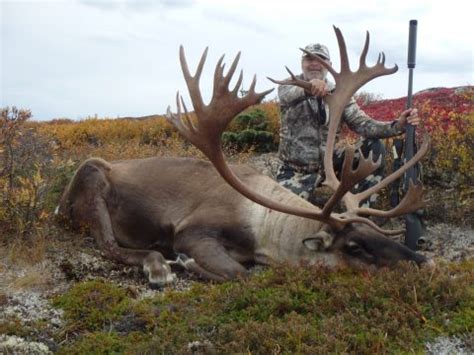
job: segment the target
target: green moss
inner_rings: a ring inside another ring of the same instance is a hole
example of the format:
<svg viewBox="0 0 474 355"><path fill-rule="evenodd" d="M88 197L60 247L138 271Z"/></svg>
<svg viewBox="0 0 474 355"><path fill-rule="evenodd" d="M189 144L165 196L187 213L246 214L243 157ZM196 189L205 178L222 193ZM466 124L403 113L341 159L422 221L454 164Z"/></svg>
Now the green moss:
<svg viewBox="0 0 474 355"><path fill-rule="evenodd" d="M106 354L129 353L136 353L135 350L136 346L146 338L143 334L134 332L126 336L113 332L108 333L100 332L94 332L86 335L78 341L60 349L59 354Z"/></svg>
<svg viewBox="0 0 474 355"><path fill-rule="evenodd" d="M251 352L256 354L277 352L294 353L327 353L342 352L365 353L403 353L422 352L427 341L441 335L463 334L473 332L473 260L455 266L446 264L431 273L403 263L395 270L381 270L371 273L352 270L329 271L320 267L300 268L283 265L254 275L248 279L218 284L196 284L189 291L158 294L155 298L142 301L125 302L123 291L103 283L76 293L80 299L69 305L82 311L71 311L67 315L77 323L80 318L71 314L84 314L84 307L93 308L87 314L102 314L88 330L96 330L105 325L100 319L109 319L115 315L115 321L111 322L113 331L121 330L118 324L125 323L135 331L142 336L132 351L143 353L185 353L189 342L198 341L204 344L210 340L215 351L229 353ZM102 297L96 297L90 302L81 301L82 296L90 299L90 293L98 288L105 294L121 294L116 298L108 296L116 306L104 311ZM98 332L93 340L104 339L117 344L113 335L100 337ZM79 337L80 347L92 340L90 335L87 339ZM126 348L118 350L111 345L113 351L126 352ZM125 338L133 332L122 332Z"/></svg>
<svg viewBox="0 0 474 355"><path fill-rule="evenodd" d="M65 318L68 320L70 326L76 329L86 329L90 331L100 330L108 326L126 313L130 303L130 299L127 295L126 291L112 284L109 284L99 280L78 283L65 294L56 298L53 302L54 305L63 309Z"/></svg>

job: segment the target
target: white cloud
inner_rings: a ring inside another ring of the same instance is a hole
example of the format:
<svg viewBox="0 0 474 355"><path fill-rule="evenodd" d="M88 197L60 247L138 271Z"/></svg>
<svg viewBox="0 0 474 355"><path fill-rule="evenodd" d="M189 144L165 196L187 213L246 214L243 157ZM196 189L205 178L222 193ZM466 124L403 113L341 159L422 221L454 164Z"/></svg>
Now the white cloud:
<svg viewBox="0 0 474 355"><path fill-rule="evenodd" d="M166 9L179 8L186 7L194 5L195 1L193 0L124 0L120 1L112 0L78 0L78 2L84 5L96 8L101 10L108 11L114 11L118 10L142 12L147 12L158 8L161 9Z"/></svg>
<svg viewBox="0 0 474 355"><path fill-rule="evenodd" d="M168 104L173 103L176 90L186 91L178 60L179 44L184 44L190 66L194 69L204 48L210 46L207 63L202 80L203 96L209 100L213 68L218 58L224 53L229 63L238 51L242 51L240 67L244 69L244 85L248 86L254 73L258 74L258 91L274 86L265 77L283 78L285 65L298 72L300 65L300 48L311 42L325 42L330 48L334 64L338 70L338 48L332 25L340 27L345 36L352 67L356 65L364 42L366 30L370 31L371 39L368 62L374 63L380 50L385 52L388 66L398 63L400 69L397 74L376 79L362 89L389 97L405 96L407 81L406 57L409 19L418 19L417 66L415 72L414 91L430 87L466 85L473 83L473 40L470 34L471 13L468 9L468 2L454 0L450 2L415 0L409 2L351 1L326 2L290 1L240 1L224 2L216 0L198 1L119 1L1 1L1 106L12 105L31 109L36 119L63 117L77 118L97 114L101 117L132 116L164 113Z"/></svg>

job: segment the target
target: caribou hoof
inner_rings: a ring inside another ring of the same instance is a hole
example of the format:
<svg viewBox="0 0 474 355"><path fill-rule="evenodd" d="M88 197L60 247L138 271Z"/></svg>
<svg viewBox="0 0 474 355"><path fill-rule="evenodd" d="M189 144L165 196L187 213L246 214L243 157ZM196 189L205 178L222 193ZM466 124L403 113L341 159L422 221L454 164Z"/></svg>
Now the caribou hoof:
<svg viewBox="0 0 474 355"><path fill-rule="evenodd" d="M144 261L143 266L143 270L148 279L151 289L159 289L167 285L175 282L177 278L176 274L172 273L171 269L164 258L159 253L159 256L153 253L151 253Z"/></svg>
<svg viewBox="0 0 474 355"><path fill-rule="evenodd" d="M153 273L147 272L145 269L144 271L148 278L150 288L156 290L160 290L164 288L166 286L175 283L177 279L176 274L169 272L171 273L167 273L164 275L157 275Z"/></svg>

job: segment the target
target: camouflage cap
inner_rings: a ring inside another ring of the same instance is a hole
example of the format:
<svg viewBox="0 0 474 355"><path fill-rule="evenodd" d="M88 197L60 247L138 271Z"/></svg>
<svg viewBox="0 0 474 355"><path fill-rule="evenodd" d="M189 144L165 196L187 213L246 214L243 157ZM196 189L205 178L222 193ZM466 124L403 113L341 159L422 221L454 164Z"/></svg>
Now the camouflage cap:
<svg viewBox="0 0 474 355"><path fill-rule="evenodd" d="M312 43L314 44L308 44L304 49L309 52L315 55L321 56L329 60L330 58L329 52L328 48L324 45L316 43ZM304 51L303 53L303 57L308 55Z"/></svg>

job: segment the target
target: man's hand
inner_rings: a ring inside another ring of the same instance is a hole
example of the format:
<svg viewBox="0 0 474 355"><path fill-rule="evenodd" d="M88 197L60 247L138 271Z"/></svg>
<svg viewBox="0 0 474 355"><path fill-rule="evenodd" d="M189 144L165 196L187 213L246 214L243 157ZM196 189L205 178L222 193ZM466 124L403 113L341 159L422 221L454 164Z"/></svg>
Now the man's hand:
<svg viewBox="0 0 474 355"><path fill-rule="evenodd" d="M418 115L418 110L415 108L411 108L402 112L400 116L397 121L400 127L405 128L407 124L411 124L411 125L415 126L419 125L420 121L420 119Z"/></svg>
<svg viewBox="0 0 474 355"><path fill-rule="evenodd" d="M327 96L329 92L329 88L326 82L322 80L318 79L312 79L311 81L310 79L311 87L311 91L310 93L312 96L321 97Z"/></svg>

